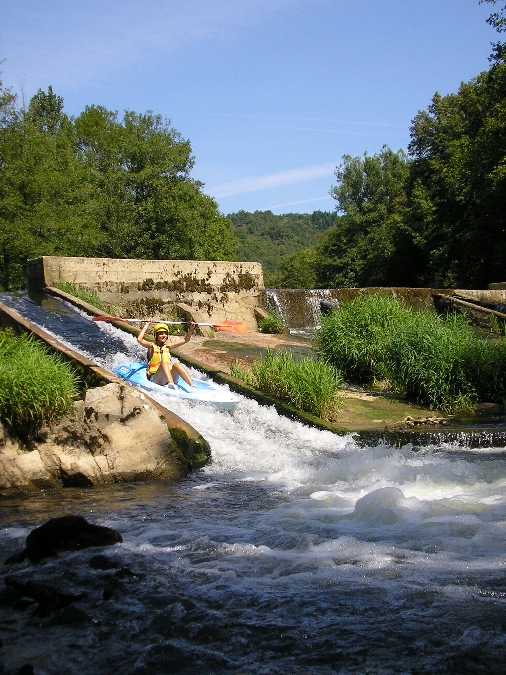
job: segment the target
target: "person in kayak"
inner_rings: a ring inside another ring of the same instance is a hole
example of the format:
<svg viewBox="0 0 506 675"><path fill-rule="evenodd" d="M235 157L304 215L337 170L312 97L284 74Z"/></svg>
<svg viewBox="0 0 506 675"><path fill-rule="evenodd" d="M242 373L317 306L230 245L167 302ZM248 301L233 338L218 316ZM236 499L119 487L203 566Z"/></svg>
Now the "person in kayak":
<svg viewBox="0 0 506 675"><path fill-rule="evenodd" d="M169 331L167 324L163 323L156 323L153 330L155 337L155 343L147 341L144 337L147 329L153 320L148 320L143 327L138 336L137 340L140 344L148 349L148 364L146 374L147 378L151 381L162 386L167 385L173 388L180 377L191 387L195 387L192 379L184 366L178 361L171 358L169 347L167 343ZM181 346L189 341L193 334L195 327L195 323L190 321L190 326L184 338L170 344L172 348Z"/></svg>

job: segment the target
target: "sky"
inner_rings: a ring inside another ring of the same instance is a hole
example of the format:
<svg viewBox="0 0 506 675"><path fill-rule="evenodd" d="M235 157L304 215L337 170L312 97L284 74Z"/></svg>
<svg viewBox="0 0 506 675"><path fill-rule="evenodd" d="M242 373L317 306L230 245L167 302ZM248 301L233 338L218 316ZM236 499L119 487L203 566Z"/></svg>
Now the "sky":
<svg viewBox="0 0 506 675"><path fill-rule="evenodd" d="M454 94L460 85L489 67L490 44L499 37L485 21L493 6L467 0L0 0L0 68L4 85L17 93L21 104L49 85L64 99L64 112L75 117L88 105L101 105L113 111L152 111L163 116L191 144L195 161L192 177L204 183L203 191L215 198L222 213L271 209L273 213L333 211L337 203L328 193L336 181L334 172L345 154L355 156L378 153L385 144L393 150L408 149L410 123L419 110L426 109L435 93Z"/></svg>

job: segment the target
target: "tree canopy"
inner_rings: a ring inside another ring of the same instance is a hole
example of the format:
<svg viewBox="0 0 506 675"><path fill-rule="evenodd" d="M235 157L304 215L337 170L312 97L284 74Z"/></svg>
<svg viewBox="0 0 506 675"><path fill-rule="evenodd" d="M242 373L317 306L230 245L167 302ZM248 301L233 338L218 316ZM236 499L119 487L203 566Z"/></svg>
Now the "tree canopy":
<svg viewBox="0 0 506 675"><path fill-rule="evenodd" d="M0 286L5 290L25 286L24 268L27 260L42 255L64 255L162 259L235 259L236 243L229 220L219 213L216 202L202 192L202 183L190 177L194 162L190 144L165 120L149 111L141 114L126 110L122 117L100 106L88 106L77 118L70 118L63 112L63 99L48 88L47 92L39 90L26 109L17 109L15 96L0 84L0 263L1 269Z"/></svg>

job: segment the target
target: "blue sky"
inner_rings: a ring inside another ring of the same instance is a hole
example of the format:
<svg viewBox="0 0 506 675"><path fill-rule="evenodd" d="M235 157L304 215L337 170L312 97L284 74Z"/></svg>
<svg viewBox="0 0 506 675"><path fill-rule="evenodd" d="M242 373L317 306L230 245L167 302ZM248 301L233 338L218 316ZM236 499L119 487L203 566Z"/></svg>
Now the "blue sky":
<svg viewBox="0 0 506 675"><path fill-rule="evenodd" d="M4 85L12 87L26 103L37 90L49 86L64 99L66 113L76 115L93 103L114 110L154 111L169 119L184 138L190 139L196 161L192 176L205 183L204 191L216 198L222 213L271 209L275 213L333 210L336 202L327 194L335 182L334 171L344 154L377 153L385 143L394 150L408 147L410 122L418 110L427 108L434 93L448 94L489 66L490 43L498 36L485 22L493 7L476 0L30 0L0 0L0 51Z"/></svg>

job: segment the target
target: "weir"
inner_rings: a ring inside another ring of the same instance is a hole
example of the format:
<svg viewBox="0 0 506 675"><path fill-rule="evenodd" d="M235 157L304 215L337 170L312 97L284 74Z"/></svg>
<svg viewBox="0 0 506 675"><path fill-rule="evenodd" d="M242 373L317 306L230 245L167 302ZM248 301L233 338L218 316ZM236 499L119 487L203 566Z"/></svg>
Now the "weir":
<svg viewBox="0 0 506 675"><path fill-rule="evenodd" d="M351 673L500 673L506 656L504 577L506 502L506 455L500 447L470 450L441 439L421 448L409 443L399 447L382 441L358 444L352 434L342 437L280 417L273 408L242 398L233 413L178 401L172 411L194 426L211 443L212 463L176 483L156 482L59 491L0 501L0 547L6 559L24 546L26 534L49 518L72 513L120 531L124 542L108 549L68 552L36 567L17 562L4 566L8 583L0 604L0 625L8 628L2 638L2 667L12 673L31 664L49 675L71 675L210 672L222 675L233 673L293 675ZM53 300L12 295L8 303L106 369L117 359L133 358L139 346L133 337L105 323L88 343L85 327L92 322L65 304L57 311ZM68 606L41 606L33 594L42 587L53 597L69 598Z"/></svg>

